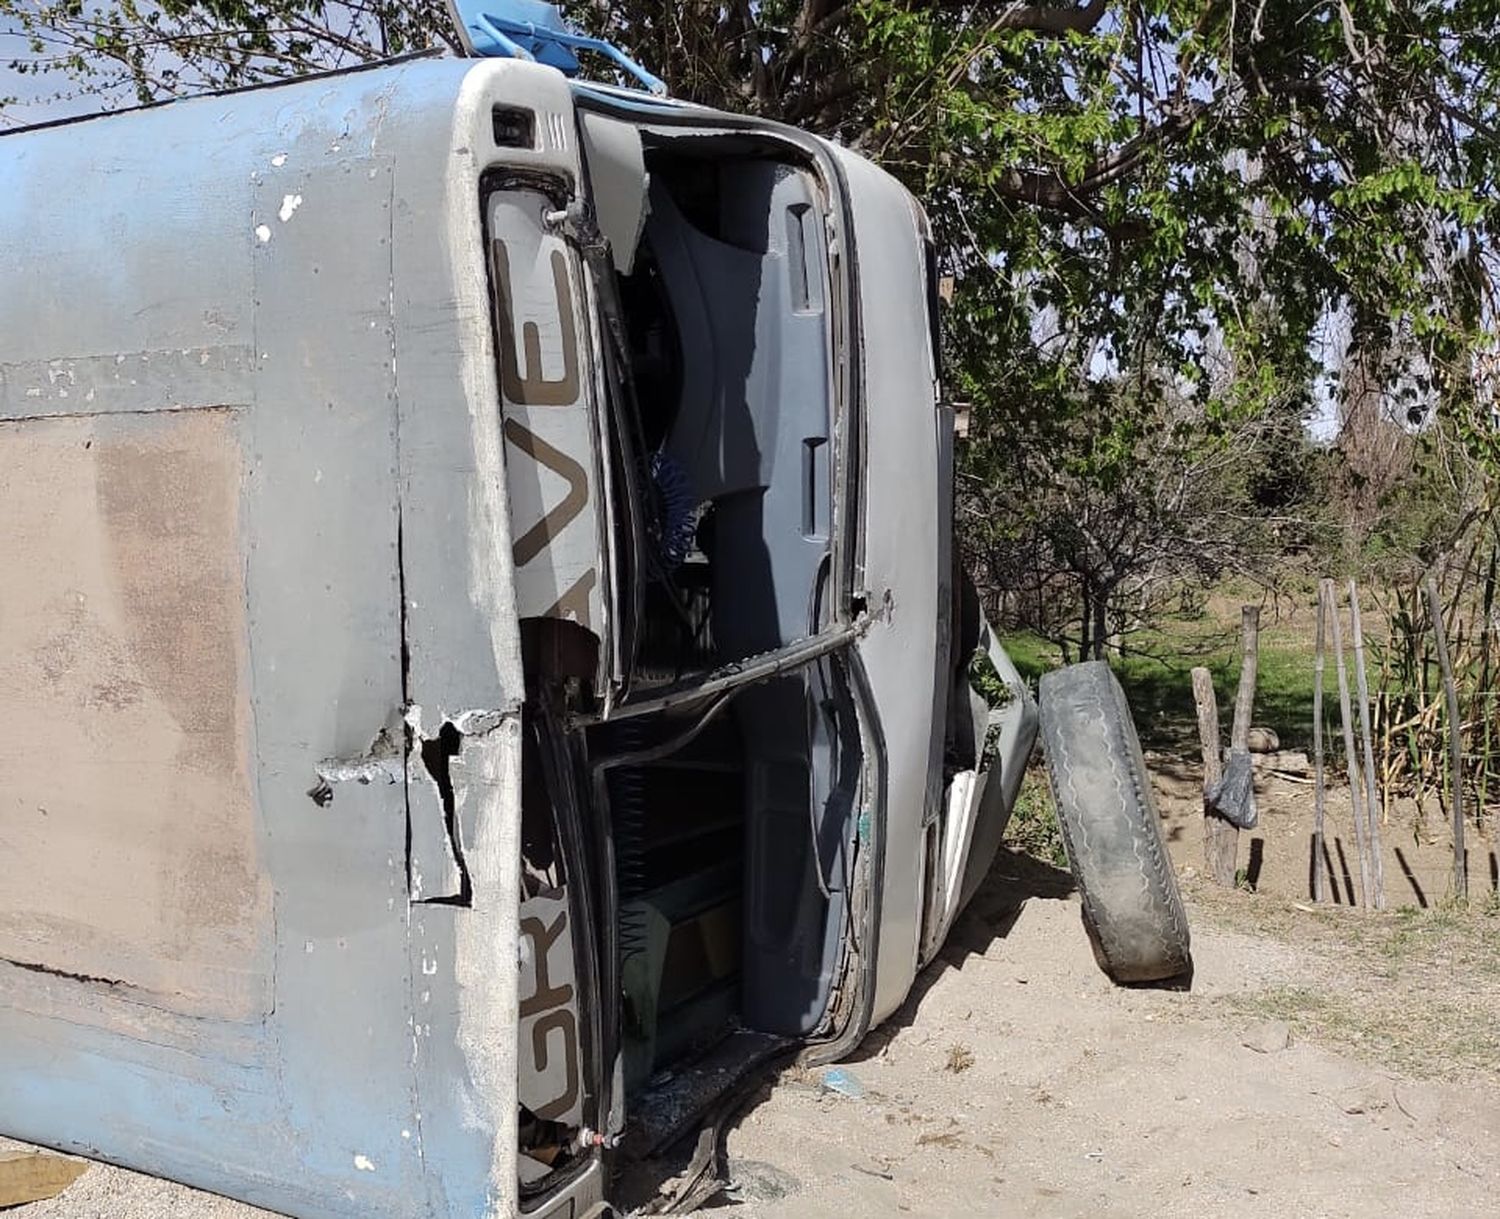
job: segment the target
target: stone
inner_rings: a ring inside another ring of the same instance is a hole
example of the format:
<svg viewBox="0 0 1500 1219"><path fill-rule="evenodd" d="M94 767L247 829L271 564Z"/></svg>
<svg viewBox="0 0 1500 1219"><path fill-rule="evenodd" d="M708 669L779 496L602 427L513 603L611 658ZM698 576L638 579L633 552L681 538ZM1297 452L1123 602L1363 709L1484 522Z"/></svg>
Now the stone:
<svg viewBox="0 0 1500 1219"><path fill-rule="evenodd" d="M1273 1019L1258 1022L1248 1027L1242 1036L1242 1044L1252 1051L1265 1054L1276 1053L1286 1049L1290 1041L1290 1027L1286 1021Z"/></svg>
<svg viewBox="0 0 1500 1219"><path fill-rule="evenodd" d="M1275 753L1280 748L1278 735L1273 729L1263 726L1252 726L1248 729L1247 738L1247 750L1252 753Z"/></svg>
<svg viewBox="0 0 1500 1219"><path fill-rule="evenodd" d="M1344 1113L1352 1115L1377 1113L1387 1108L1389 1103L1384 1086L1378 1083L1367 1083L1346 1089L1339 1093L1336 1103Z"/></svg>
<svg viewBox="0 0 1500 1219"><path fill-rule="evenodd" d="M728 1165L729 1184L725 1190L737 1203L765 1203L778 1201L798 1191L802 1183L795 1177L771 1164L754 1160L730 1158Z"/></svg>

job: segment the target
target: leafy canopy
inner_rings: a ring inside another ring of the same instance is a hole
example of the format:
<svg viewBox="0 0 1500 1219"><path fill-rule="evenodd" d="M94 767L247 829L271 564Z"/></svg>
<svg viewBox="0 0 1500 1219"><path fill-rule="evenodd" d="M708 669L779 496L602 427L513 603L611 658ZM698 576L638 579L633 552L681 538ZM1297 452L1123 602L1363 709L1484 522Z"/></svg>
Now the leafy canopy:
<svg viewBox="0 0 1500 1219"><path fill-rule="evenodd" d="M974 404L969 486L1005 496L1011 514L1069 512L1067 499L1030 495L1041 453L1045 486L1126 490L1158 453L1196 470L1247 435L1280 435L1313 412L1335 413L1352 380L1340 370L1357 363L1362 394L1377 382L1384 416L1420 421L1442 411L1447 432L1490 472L1500 468L1500 447L1491 418L1500 128L1500 0L1083 0L1082 4L934 0L571 0L570 19L621 44L685 97L809 127L860 149L902 179L932 213L942 269L955 280L947 353L950 393ZM16 65L119 102L319 70L453 40L444 9L430 0L97 0L0 0L0 21L27 34L32 50ZM1284 454L1285 444L1254 444L1245 453ZM987 527L971 502L972 530Z"/></svg>

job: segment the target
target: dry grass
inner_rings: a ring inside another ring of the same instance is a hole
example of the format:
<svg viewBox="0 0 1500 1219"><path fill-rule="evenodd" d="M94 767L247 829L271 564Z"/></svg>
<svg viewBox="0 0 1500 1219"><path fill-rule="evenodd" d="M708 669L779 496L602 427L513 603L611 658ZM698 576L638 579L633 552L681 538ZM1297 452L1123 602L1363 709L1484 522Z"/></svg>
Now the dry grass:
<svg viewBox="0 0 1500 1219"><path fill-rule="evenodd" d="M1381 914L1306 909L1302 904L1205 890L1195 893L1194 912L1199 919L1230 929L1276 938L1304 950L1312 964L1305 983L1278 985L1221 998L1218 1002L1245 1017L1285 1019L1299 1037L1345 1049L1370 1064L1421 1077L1451 1079L1482 1077L1500 1083L1500 919L1493 904L1465 907L1452 904L1425 911L1407 909Z"/></svg>

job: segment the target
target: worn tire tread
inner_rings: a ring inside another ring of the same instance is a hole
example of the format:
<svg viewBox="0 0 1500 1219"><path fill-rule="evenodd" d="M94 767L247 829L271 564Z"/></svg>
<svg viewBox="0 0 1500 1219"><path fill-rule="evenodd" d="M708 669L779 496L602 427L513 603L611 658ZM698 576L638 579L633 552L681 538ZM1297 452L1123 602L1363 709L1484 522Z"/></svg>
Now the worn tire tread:
<svg viewBox="0 0 1500 1219"><path fill-rule="evenodd" d="M1118 983L1156 982L1181 977L1191 972L1190 931L1167 850L1138 739L1123 691L1105 661L1090 661L1045 674L1040 683L1040 732L1064 845L1082 901L1084 920L1101 967Z"/></svg>

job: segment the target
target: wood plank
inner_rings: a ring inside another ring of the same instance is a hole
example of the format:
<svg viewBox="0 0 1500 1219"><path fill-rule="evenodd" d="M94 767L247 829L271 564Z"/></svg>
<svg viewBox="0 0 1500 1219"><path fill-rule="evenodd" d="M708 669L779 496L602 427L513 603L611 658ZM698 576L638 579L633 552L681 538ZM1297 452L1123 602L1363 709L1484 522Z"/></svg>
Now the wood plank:
<svg viewBox="0 0 1500 1219"><path fill-rule="evenodd" d="M86 1162L43 1153L19 1152L0 1152L0 1209L46 1200L55 1197L81 1176L90 1165Z"/></svg>
<svg viewBox="0 0 1500 1219"><path fill-rule="evenodd" d="M1277 751L1250 755L1255 772L1268 772L1293 776L1308 776L1312 771L1313 765L1306 752L1294 750Z"/></svg>
<svg viewBox="0 0 1500 1219"><path fill-rule="evenodd" d="M1430 575L1423 583L1433 628L1444 691L1451 768L1450 797L1453 833L1453 888L1455 897L1466 898L1468 892L1462 789L1462 729L1453 670L1448 649L1441 602L1434 579Z"/></svg>

